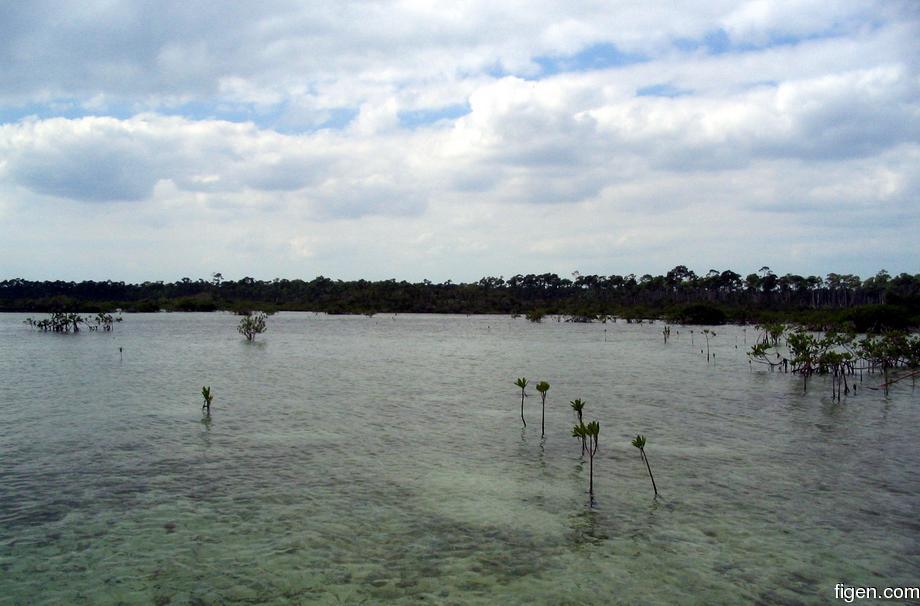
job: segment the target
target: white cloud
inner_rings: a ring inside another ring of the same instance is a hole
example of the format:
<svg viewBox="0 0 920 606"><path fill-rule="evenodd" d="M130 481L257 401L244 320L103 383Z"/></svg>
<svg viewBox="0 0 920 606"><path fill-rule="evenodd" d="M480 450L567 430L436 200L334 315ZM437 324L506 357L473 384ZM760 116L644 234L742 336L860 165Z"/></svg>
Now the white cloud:
<svg viewBox="0 0 920 606"><path fill-rule="evenodd" d="M785 36L806 37L812 35L826 35L846 26L852 26L865 21L876 13L870 12L876 7L858 0L832 0L819 3L808 0L749 0L741 3L721 20L722 25L734 41L759 45L768 44L771 38Z"/></svg>
<svg viewBox="0 0 920 606"><path fill-rule="evenodd" d="M291 2L192 6L181 3L13 3L0 8L0 55L10 58L0 76L0 190L5 194L0 238L13 238L55 271L57 245L32 225L78 231L69 265L78 279L100 258L120 258L122 275L145 280L144 262L163 279L193 273L300 275L474 279L477 274L529 271L656 272L681 264L715 267L767 264L782 268L790 249L802 268L827 260L818 242L846 240L866 247L860 264L884 258L878 241L900 242L905 266L920 251L906 233L918 226L920 182L913 175L920 148L917 13L906 3L727 2L590 4L472 2L446 8L418 2L345 3L307 6ZM634 59L605 69L580 69L578 53L611 44ZM729 37L728 53L708 53L703 39L722 28ZM549 76L540 70L546 56L573 70ZM404 118L416 111L441 121L407 128ZM678 96L636 96L647 89L685 93ZM156 255L167 241L176 254ZM466 107L465 116L438 112ZM764 244L746 252L756 238Z"/></svg>

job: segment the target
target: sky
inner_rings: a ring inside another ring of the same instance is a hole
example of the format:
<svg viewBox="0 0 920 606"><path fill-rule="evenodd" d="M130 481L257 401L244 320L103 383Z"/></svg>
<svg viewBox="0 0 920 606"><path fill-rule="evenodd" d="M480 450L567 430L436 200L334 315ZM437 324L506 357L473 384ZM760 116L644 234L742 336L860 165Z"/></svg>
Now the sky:
<svg viewBox="0 0 920 606"><path fill-rule="evenodd" d="M810 275L920 272L920 7L916 0L678 0L389 2L32 0L0 2L0 278L143 281L211 277L371 279L466 282L521 273L662 274L678 264L704 275L709 269Z"/></svg>

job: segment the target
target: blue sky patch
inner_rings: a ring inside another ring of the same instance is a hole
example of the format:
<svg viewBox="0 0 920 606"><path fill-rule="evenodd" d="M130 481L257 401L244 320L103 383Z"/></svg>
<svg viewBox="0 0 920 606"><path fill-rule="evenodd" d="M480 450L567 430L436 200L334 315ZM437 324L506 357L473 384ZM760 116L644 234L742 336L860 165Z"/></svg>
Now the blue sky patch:
<svg viewBox="0 0 920 606"><path fill-rule="evenodd" d="M688 52L702 50L711 55L720 55L728 53L740 53L763 50L768 48L795 46L807 42L832 38L844 35L837 27L831 27L819 32L815 32L804 36L789 34L770 33L765 41L757 44L751 42L743 43L733 42L727 32L721 28L713 30L707 33L700 39L679 38L674 40L674 44L678 49Z"/></svg>
<svg viewBox="0 0 920 606"><path fill-rule="evenodd" d="M221 120L231 122L245 122L250 121L263 126L278 120L281 111L276 109L266 112L258 112L251 104L220 103L209 100L202 100L185 103L180 105L157 108L155 112L163 115L180 116L193 121L210 120Z"/></svg>
<svg viewBox="0 0 920 606"><path fill-rule="evenodd" d="M701 39L681 38L674 40L674 45L682 51L691 52L703 49L706 53L716 55L725 53L733 49L732 44L727 32L720 27L719 29L708 32Z"/></svg>
<svg viewBox="0 0 920 606"><path fill-rule="evenodd" d="M64 100L58 100L48 103L34 103L18 106L0 106L0 124L15 123L29 117L34 117L42 120L56 118L77 119L92 116L108 116L120 119L127 119L136 113L126 106L109 106L104 110L88 109L81 106L76 100L68 99Z"/></svg>
<svg viewBox="0 0 920 606"><path fill-rule="evenodd" d="M453 120L469 113L472 110L468 104L457 104L436 108L429 108L416 110L402 111L397 114L401 125L407 128L413 128L435 123L441 120Z"/></svg>
<svg viewBox="0 0 920 606"><path fill-rule="evenodd" d="M671 98L689 95L693 92L685 89L680 89L668 83L659 83L641 88L636 91L636 96L661 97L667 97Z"/></svg>
<svg viewBox="0 0 920 606"><path fill-rule="evenodd" d="M359 114L359 109L354 107L337 107L333 108L325 108L314 111L312 116L304 117L295 113L287 113L280 109L272 120L255 120L256 124L261 128L271 129L280 133L293 135L314 132L327 129L332 130L341 130L347 127Z"/></svg>
<svg viewBox="0 0 920 606"><path fill-rule="evenodd" d="M88 117L109 117L125 120L142 113L148 112L164 116L180 117L191 121L218 120L237 123L250 122L263 129L268 129L287 134L313 132L324 129L344 129L358 114L358 108L328 108L316 111L320 116L318 120L293 119L284 103L264 109L251 104L228 103L209 100L194 101L176 105L167 105L147 108L126 103L109 103L100 108L85 108L78 99L57 99L50 102L29 104L18 106L0 106L0 124L16 123L30 117L41 119L62 118L72 120ZM464 112L454 111L453 106L429 112L433 121L439 119L438 112L442 112L444 117L455 117L469 112L469 108L464 105ZM422 123L426 116L415 117L416 122Z"/></svg>
<svg viewBox="0 0 920 606"><path fill-rule="evenodd" d="M326 129L342 129L346 127L358 116L359 112L358 108L350 108L345 107L341 108L333 108L328 111L329 117L319 125L315 130Z"/></svg>
<svg viewBox="0 0 920 606"><path fill-rule="evenodd" d="M598 70L640 63L649 60L645 56L637 54L621 52L613 43L599 43L588 46L574 55L560 56L538 56L533 59L541 68L541 76L548 76L560 73Z"/></svg>

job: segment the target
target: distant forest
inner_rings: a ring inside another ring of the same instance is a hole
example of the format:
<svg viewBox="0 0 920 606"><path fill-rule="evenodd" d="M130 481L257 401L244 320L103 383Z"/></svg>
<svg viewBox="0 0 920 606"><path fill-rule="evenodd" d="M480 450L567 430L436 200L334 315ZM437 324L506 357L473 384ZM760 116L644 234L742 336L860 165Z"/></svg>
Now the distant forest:
<svg viewBox="0 0 920 606"><path fill-rule="evenodd" d="M856 275L831 273L826 276L775 275L767 266L746 276L727 270L698 275L681 264L664 275L582 275L575 271L569 279L550 273L481 278L478 282L465 284L397 281L341 281L319 276L310 281L281 279L266 281L245 277L237 281L224 280L219 272L207 280L183 278L174 283L148 282L137 284L109 281L66 282L13 279L0 282L0 312L41 312L64 311L95 312L121 309L127 312L289 310L314 311L335 314L414 313L514 314L582 321L611 316L631 319L658 318L687 323L793 321L816 326L850 323L859 330L916 327L920 322L920 275L901 274L894 277L884 270L865 280Z"/></svg>

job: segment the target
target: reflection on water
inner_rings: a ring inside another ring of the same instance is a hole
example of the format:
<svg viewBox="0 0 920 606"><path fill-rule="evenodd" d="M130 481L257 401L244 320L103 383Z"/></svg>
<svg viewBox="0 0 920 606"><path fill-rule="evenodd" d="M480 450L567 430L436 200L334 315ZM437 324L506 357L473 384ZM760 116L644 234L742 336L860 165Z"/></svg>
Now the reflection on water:
<svg viewBox="0 0 920 606"><path fill-rule="evenodd" d="M460 603L828 603L836 583L875 586L915 585L920 575L920 458L914 434L920 415L915 388L905 383L886 396L869 388L878 378L867 374L858 392L835 405L822 378L810 381L807 395L793 376L751 371L744 354L745 329L723 326L711 343L714 365L679 331L664 345L660 325L532 323L500 317L334 317L292 313L272 316L268 332L249 344L236 333L237 317L227 314L155 314L130 316L110 334L52 335L30 332L16 315L0 315L0 604ZM586 399L585 421L600 420L600 448L595 461L596 506L589 507L587 465L572 431L574 398ZM526 430L520 424L519 376L553 384L546 403L546 437L539 436L540 402L525 401ZM638 432L647 436L661 498L654 500L646 468L630 442ZM211 385L216 396L210 417L200 412L200 385Z"/></svg>

